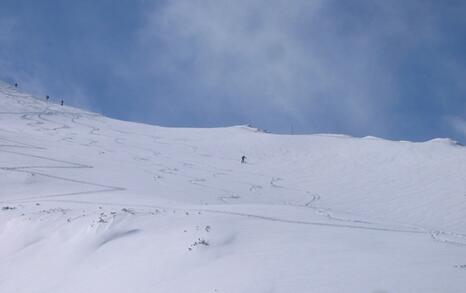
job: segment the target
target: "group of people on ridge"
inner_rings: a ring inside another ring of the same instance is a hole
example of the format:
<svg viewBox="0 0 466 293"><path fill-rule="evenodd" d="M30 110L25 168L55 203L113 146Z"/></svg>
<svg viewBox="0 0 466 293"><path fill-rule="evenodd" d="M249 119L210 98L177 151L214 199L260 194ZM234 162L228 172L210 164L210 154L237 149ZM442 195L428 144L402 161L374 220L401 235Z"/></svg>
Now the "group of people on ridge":
<svg viewBox="0 0 466 293"><path fill-rule="evenodd" d="M15 89L16 88L18 88L18 84L16 81L14 84ZM49 95L46 95L46 101L49 101L50 97ZM64 100L61 100L60 103L61 106L65 105L64 104Z"/></svg>

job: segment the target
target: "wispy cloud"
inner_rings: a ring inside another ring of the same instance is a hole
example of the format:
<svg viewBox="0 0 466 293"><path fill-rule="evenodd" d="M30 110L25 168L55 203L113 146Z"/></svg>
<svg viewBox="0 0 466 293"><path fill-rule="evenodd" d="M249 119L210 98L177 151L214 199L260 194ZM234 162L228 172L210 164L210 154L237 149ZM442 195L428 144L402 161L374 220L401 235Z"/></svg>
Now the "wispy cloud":
<svg viewBox="0 0 466 293"><path fill-rule="evenodd" d="M398 45L403 48L416 45L421 39L434 38L438 35L427 25L426 30L418 31L414 42L412 36L413 30L419 27L410 20L411 16L405 9L397 10L401 5L375 4L369 5L370 10L362 13L362 20L350 19L355 15L346 13L345 8L334 6L332 1L238 0L234 1L192 0L167 1L166 6L155 9L141 35L141 44L148 48L157 44L163 49L155 51L154 57L157 70L170 73L172 77L199 90L210 103L232 105L238 111L244 111L246 116L262 115L260 108L266 108L292 118L300 124L312 129L338 128L366 133L373 130L380 133L389 132L388 111L390 105L397 102L399 90L394 77L395 69L391 62L394 57L389 55L390 46ZM428 16L428 8L423 13Z"/></svg>

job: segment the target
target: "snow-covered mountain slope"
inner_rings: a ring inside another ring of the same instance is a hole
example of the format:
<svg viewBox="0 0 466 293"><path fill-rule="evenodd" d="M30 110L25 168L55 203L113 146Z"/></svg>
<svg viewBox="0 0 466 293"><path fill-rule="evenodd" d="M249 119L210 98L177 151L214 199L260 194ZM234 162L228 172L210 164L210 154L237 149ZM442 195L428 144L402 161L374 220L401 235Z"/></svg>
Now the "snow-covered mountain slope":
<svg viewBox="0 0 466 293"><path fill-rule="evenodd" d="M1 83L0 88L0 270L0 292L360 292L466 292L466 148L446 139L438 139L422 143L388 141L372 137L356 138L338 135L274 135L243 126L209 129L166 128L115 120L77 109L40 100ZM242 154L247 155L247 164L240 164Z"/></svg>

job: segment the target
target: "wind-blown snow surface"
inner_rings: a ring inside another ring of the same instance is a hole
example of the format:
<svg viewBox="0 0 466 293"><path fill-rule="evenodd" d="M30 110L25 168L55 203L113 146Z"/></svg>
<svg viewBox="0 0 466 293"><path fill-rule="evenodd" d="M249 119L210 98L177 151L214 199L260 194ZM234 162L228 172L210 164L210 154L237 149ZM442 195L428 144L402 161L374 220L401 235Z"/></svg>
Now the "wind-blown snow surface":
<svg viewBox="0 0 466 293"><path fill-rule="evenodd" d="M73 108L39 100L3 84L0 88L0 280L0 292L114 292L466 292L466 148L444 138L423 143L397 142L368 137L363 139L333 135L292 136L268 134L244 126L212 129L173 129L119 121ZM246 165L239 162L243 153L248 157Z"/></svg>

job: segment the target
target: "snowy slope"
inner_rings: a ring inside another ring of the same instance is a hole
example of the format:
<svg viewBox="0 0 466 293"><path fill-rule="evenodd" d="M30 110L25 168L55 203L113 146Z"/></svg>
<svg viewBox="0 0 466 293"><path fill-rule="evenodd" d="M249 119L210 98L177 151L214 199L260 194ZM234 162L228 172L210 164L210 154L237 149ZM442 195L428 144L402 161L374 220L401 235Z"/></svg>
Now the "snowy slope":
<svg viewBox="0 0 466 293"><path fill-rule="evenodd" d="M466 292L466 148L448 139L438 139L422 143L394 142L371 137L355 138L339 135L311 135L293 136L269 134L244 126L209 129L165 128L110 119L97 114L40 100L4 84L0 84L0 264L0 292L359 292ZM242 153L248 157L246 165L239 162Z"/></svg>

